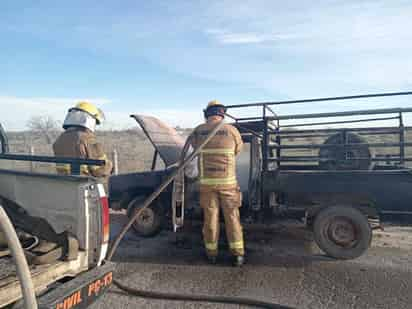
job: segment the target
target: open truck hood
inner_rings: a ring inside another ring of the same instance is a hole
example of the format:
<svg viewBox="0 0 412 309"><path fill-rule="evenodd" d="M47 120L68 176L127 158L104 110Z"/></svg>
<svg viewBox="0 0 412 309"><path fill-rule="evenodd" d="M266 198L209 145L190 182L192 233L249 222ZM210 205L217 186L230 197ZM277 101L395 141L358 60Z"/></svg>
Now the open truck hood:
<svg viewBox="0 0 412 309"><path fill-rule="evenodd" d="M176 130L158 119L154 117L141 115L131 115L138 123L165 163L166 167L172 165L178 161L180 157L185 141L185 140L182 136L178 134Z"/></svg>
<svg viewBox="0 0 412 309"><path fill-rule="evenodd" d="M176 130L155 117L140 115L131 115L139 124L167 166L173 165L175 163L179 160L185 142L185 138L179 134ZM237 157L237 174L240 187L243 192L247 192L249 179L250 155L248 149L248 145L244 151Z"/></svg>

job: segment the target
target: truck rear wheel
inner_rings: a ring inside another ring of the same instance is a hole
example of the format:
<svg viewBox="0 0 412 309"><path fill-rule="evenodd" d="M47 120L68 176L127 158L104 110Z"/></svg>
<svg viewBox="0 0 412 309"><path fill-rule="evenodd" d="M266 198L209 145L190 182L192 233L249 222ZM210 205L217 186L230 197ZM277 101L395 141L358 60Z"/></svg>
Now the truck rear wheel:
<svg viewBox="0 0 412 309"><path fill-rule="evenodd" d="M146 237L150 237L154 236L159 233L162 227L163 218L163 214L161 206L156 201L154 203L142 211L135 221L134 221L132 226L134 231L140 236ZM136 212L136 211L140 210L142 206L145 199L142 197L137 197L130 202L128 206L127 214L130 219Z"/></svg>
<svg viewBox="0 0 412 309"><path fill-rule="evenodd" d="M367 217L358 210L352 207L338 206L331 206L320 211L313 224L314 234L315 241L322 250L328 255L337 259L353 259L358 257L365 253L371 244L372 236L372 230L369 224Z"/></svg>

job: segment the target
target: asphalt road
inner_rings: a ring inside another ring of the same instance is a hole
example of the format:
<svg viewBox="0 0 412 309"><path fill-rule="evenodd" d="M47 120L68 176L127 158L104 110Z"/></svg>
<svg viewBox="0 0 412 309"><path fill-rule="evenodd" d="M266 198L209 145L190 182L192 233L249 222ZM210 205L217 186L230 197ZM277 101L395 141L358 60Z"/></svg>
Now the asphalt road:
<svg viewBox="0 0 412 309"><path fill-rule="evenodd" d="M221 295L251 297L297 308L412 308L412 228L389 228L387 232L377 235L374 245L364 257L350 261L337 261L325 257L311 240L311 235L294 225L285 226L279 225L265 229L250 228L246 232L248 263L242 268L231 268L223 239L221 245L221 258L217 266L208 265L203 256L199 227L195 227L188 233L189 239L183 243L176 243L174 234L166 231L154 238L144 239L137 237L131 232L122 243L114 259L118 264L116 275L123 283L141 289L194 294ZM93 308L249 308L244 306L150 300L132 297L113 287ZM116 234L124 220L123 215L113 215L112 220L112 235Z"/></svg>

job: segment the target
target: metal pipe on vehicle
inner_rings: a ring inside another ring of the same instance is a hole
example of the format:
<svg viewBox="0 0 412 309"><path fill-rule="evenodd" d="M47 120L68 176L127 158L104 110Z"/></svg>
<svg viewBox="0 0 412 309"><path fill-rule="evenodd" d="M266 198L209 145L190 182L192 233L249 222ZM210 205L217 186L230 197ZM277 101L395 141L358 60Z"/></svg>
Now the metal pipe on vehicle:
<svg viewBox="0 0 412 309"><path fill-rule="evenodd" d="M277 116L277 114L269 105L265 105L265 108L269 111L275 116Z"/></svg>
<svg viewBox="0 0 412 309"><path fill-rule="evenodd" d="M282 128L308 126L328 125L339 124L344 124L355 123L368 122L377 121L390 120L399 119L399 117L395 116L397 117L386 117L380 118L360 119L356 120L338 121L325 122L307 123L292 124L286 125L282 125L281 129Z"/></svg>
<svg viewBox="0 0 412 309"><path fill-rule="evenodd" d="M351 116L366 115L374 115L391 114L408 113L412 112L412 108L392 108L388 109L378 109L349 111L341 112L322 113L304 114L289 115L277 116L267 117L268 119L273 120L288 120L299 119L316 118L339 117Z"/></svg>
<svg viewBox="0 0 412 309"><path fill-rule="evenodd" d="M86 159L74 158L60 157L48 156L34 155L16 154L12 154L9 153L5 154L0 154L0 159L6 160L23 161L28 161L48 163L55 163L70 164L87 165L91 165L102 166L105 164L105 160L98 160Z"/></svg>
<svg viewBox="0 0 412 309"><path fill-rule="evenodd" d="M399 131L400 129L399 136L399 141L401 145L400 146L400 150L399 154L401 159L400 163L403 164L404 164L405 152L405 127L404 125L402 113L399 113Z"/></svg>
<svg viewBox="0 0 412 309"><path fill-rule="evenodd" d="M0 154L0 159L6 160L23 161L27 161L32 163L34 162L53 163L70 164L71 170L71 175L80 175L80 169L81 165L91 165L102 166L105 164L105 160L92 160L88 159L70 158L63 157L41 156L28 155L18 154L8 154L10 153L4 154Z"/></svg>
<svg viewBox="0 0 412 309"><path fill-rule="evenodd" d="M16 264L17 272L18 277L20 282L22 293L24 301L24 307L30 309L38 309L36 298L34 286L31 278L31 274L29 269L25 255L15 230L7 214L2 206L0 204L0 223L1 229L4 233L10 250L12 254L14 260Z"/></svg>
<svg viewBox="0 0 412 309"><path fill-rule="evenodd" d="M315 156L284 156L280 158L268 158L267 160L271 162L326 162L331 161L338 162L353 161L357 161L364 160L362 161L381 162L396 162L401 160L401 158L399 157L381 158L351 158L338 160L330 158L327 158ZM412 157L405 157L403 160L406 162L412 162Z"/></svg>
<svg viewBox="0 0 412 309"><path fill-rule="evenodd" d="M380 148L397 147L401 146L406 147L412 147L412 143L405 143L407 142L400 143L392 142L388 142L386 143L362 143L334 144L311 144L279 145L275 145L271 146L272 148L287 149L306 149L329 148L333 148L337 147L342 148L355 148L363 146L366 146Z"/></svg>
<svg viewBox="0 0 412 309"><path fill-rule="evenodd" d="M345 130L349 132L361 132L366 135L367 134L399 134L400 130L398 127L371 127L369 128L347 128L325 129L319 129L315 130L315 129L292 130L284 130L279 132L278 134L283 135L289 135L298 134L299 136L302 134L311 133L315 134L322 133L332 133L339 132L343 130ZM405 127L405 130L410 129L410 127Z"/></svg>
<svg viewBox="0 0 412 309"><path fill-rule="evenodd" d="M318 98L312 99L290 100L285 101L265 102L252 103L232 105L227 105L226 108L235 108L248 107L274 105L294 104L299 103L323 102L328 101L332 101L347 100L356 99L371 98L382 97L399 96L412 95L412 91L408 91L404 92L395 92L389 93L369 94L364 95L342 96L334 97Z"/></svg>
<svg viewBox="0 0 412 309"><path fill-rule="evenodd" d="M250 121L257 120L261 121L262 119L262 117L255 116L257 117L247 117L237 118L233 118L237 121Z"/></svg>

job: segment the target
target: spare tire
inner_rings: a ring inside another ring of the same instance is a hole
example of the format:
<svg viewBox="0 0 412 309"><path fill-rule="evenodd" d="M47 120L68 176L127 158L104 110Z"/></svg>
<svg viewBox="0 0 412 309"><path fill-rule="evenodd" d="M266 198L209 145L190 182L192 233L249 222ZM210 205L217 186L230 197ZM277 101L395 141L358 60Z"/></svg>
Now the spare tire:
<svg viewBox="0 0 412 309"><path fill-rule="evenodd" d="M372 159L373 155L367 143L366 139L354 133L346 132L347 144L361 144L363 145L349 147L345 148L341 146L322 147L319 152L319 156L321 159L318 166L322 169L331 170L369 170L373 168ZM324 145L342 145L345 143L344 139L345 137L343 133L337 133L332 135L325 140Z"/></svg>

